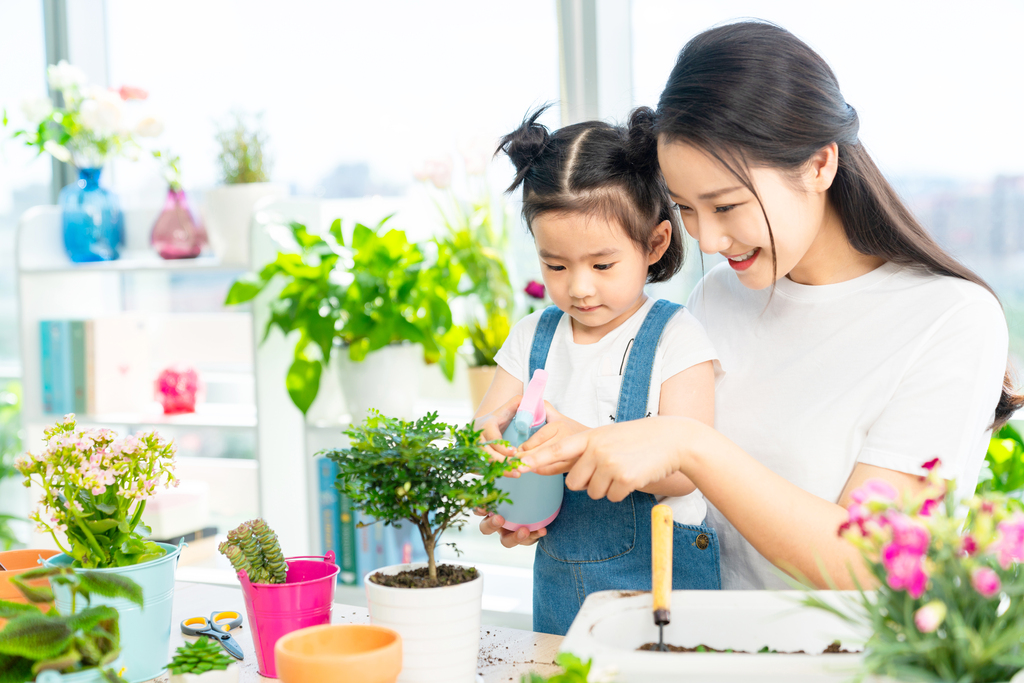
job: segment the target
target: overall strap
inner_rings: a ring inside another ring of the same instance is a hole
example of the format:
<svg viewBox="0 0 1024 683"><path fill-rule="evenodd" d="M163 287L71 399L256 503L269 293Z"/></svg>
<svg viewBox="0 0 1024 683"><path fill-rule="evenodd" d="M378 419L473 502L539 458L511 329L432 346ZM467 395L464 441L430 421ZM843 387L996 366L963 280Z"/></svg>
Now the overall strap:
<svg viewBox="0 0 1024 683"><path fill-rule="evenodd" d="M535 370L545 368L547 358L552 340L563 313L557 306L552 305L545 309L540 318L535 333L529 359L529 377L532 378Z"/></svg>
<svg viewBox="0 0 1024 683"><path fill-rule="evenodd" d="M621 383L616 415L616 422L620 422L644 418L647 414L647 410L652 370L659 341L666 324L684 306L664 300L657 300L648 313L630 348L630 353Z"/></svg>

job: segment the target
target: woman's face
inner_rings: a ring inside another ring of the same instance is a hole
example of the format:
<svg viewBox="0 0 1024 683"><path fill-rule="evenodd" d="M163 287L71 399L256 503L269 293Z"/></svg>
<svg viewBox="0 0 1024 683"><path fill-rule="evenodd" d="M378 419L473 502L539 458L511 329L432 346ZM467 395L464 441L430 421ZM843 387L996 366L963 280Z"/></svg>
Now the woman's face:
<svg viewBox="0 0 1024 683"><path fill-rule="evenodd" d="M761 203L729 170L702 150L686 143L666 141L663 137L658 144L658 157L671 197L678 205L685 228L706 254L723 254L746 288L760 290L773 284L771 244L765 213L770 221L776 252L776 275L804 282L800 270L817 239L819 243L825 214L825 195L813 178L805 190L799 186L806 178L794 179L772 168L749 168L748 176L761 197ZM808 173L817 174L821 169L813 168Z"/></svg>

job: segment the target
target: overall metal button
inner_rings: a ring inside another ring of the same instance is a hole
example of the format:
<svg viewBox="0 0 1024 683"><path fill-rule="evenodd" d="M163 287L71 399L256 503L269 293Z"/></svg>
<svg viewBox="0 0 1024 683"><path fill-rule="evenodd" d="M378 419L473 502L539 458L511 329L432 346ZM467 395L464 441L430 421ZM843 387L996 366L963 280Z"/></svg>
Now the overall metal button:
<svg viewBox="0 0 1024 683"><path fill-rule="evenodd" d="M706 534L702 533L696 537L694 544L698 549L702 550L706 549L709 545L709 538Z"/></svg>

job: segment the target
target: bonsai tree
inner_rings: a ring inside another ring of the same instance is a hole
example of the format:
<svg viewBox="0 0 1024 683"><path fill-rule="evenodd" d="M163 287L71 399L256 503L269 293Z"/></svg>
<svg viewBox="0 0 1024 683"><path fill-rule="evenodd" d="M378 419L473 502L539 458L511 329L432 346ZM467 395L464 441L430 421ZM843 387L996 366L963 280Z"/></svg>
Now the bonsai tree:
<svg viewBox="0 0 1024 683"><path fill-rule="evenodd" d="M440 537L448 528L461 528L465 523L465 513L475 508L489 508L509 498L494 484L505 472L515 468L515 463L492 461L480 440L481 432L467 425L461 429L438 421L438 413L431 413L413 422L392 419L374 411L363 423L346 431L351 443L347 448L321 451L338 465L338 489L351 499L353 506L386 525L392 525L407 520L418 529L428 560L426 581L415 583L428 587L440 585L435 555ZM476 570L469 570L461 580L449 581L457 583L475 578Z"/></svg>
<svg viewBox="0 0 1024 683"><path fill-rule="evenodd" d="M97 572L76 572L69 567L42 567L13 577L11 581L30 603L50 602L55 598L49 586L35 586L28 583L44 578L69 588L72 598L72 615L59 615L55 609L45 614L35 605L0 600L0 618L10 619L0 633L0 683L20 683L34 680L41 672L51 670L63 673L70 673L110 665L120 654L118 612L110 606L94 606L75 613L75 603L79 595L87 599L93 594L127 599L141 607L143 603L142 590L135 582L121 575ZM105 680L116 682L121 680L115 671L105 669L102 673Z"/></svg>
<svg viewBox="0 0 1024 683"><path fill-rule="evenodd" d="M228 539L218 546L218 550L228 558L236 572L245 570L251 582L256 583L282 584L286 582L287 566L276 533L260 518L243 523L227 533Z"/></svg>

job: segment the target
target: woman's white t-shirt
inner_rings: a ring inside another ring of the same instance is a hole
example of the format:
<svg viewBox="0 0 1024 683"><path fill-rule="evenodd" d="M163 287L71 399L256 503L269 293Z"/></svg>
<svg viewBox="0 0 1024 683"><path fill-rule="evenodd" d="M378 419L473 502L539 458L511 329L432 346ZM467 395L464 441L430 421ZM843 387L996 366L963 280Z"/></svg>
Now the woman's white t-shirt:
<svg viewBox="0 0 1024 683"><path fill-rule="evenodd" d="M995 297L975 283L888 263L867 274L843 283L809 287L782 277L773 289L756 291L745 288L725 263L711 270L692 293L688 308L703 325L719 355L723 372L716 381L715 428L775 473L825 500L837 502L857 462L912 474L923 474L922 463L940 457L942 476L958 481L958 496L972 495L985 454L1007 363L1008 333L1004 315ZM787 587L776 571L711 504L707 520L720 534L722 589ZM798 520L791 533L801 533Z"/></svg>
<svg viewBox="0 0 1024 683"><path fill-rule="evenodd" d="M545 368L549 374L544 397L554 408L567 417L592 428L612 423L616 412L621 381L632 341L655 301L649 296L639 310L617 328L592 345L574 343L569 316L564 314L559 320L551 345ZM717 358L715 351L698 321L685 309L673 315L664 328L655 356L648 399L648 414L658 415L661 384L673 376L697 364ZM511 375L523 381L524 387L529 383L529 358L535 333L542 310L523 318L511 331L505 343L495 357L496 363ZM706 517L706 503L698 490L686 496L661 499L673 508L674 521L684 524L701 524Z"/></svg>

